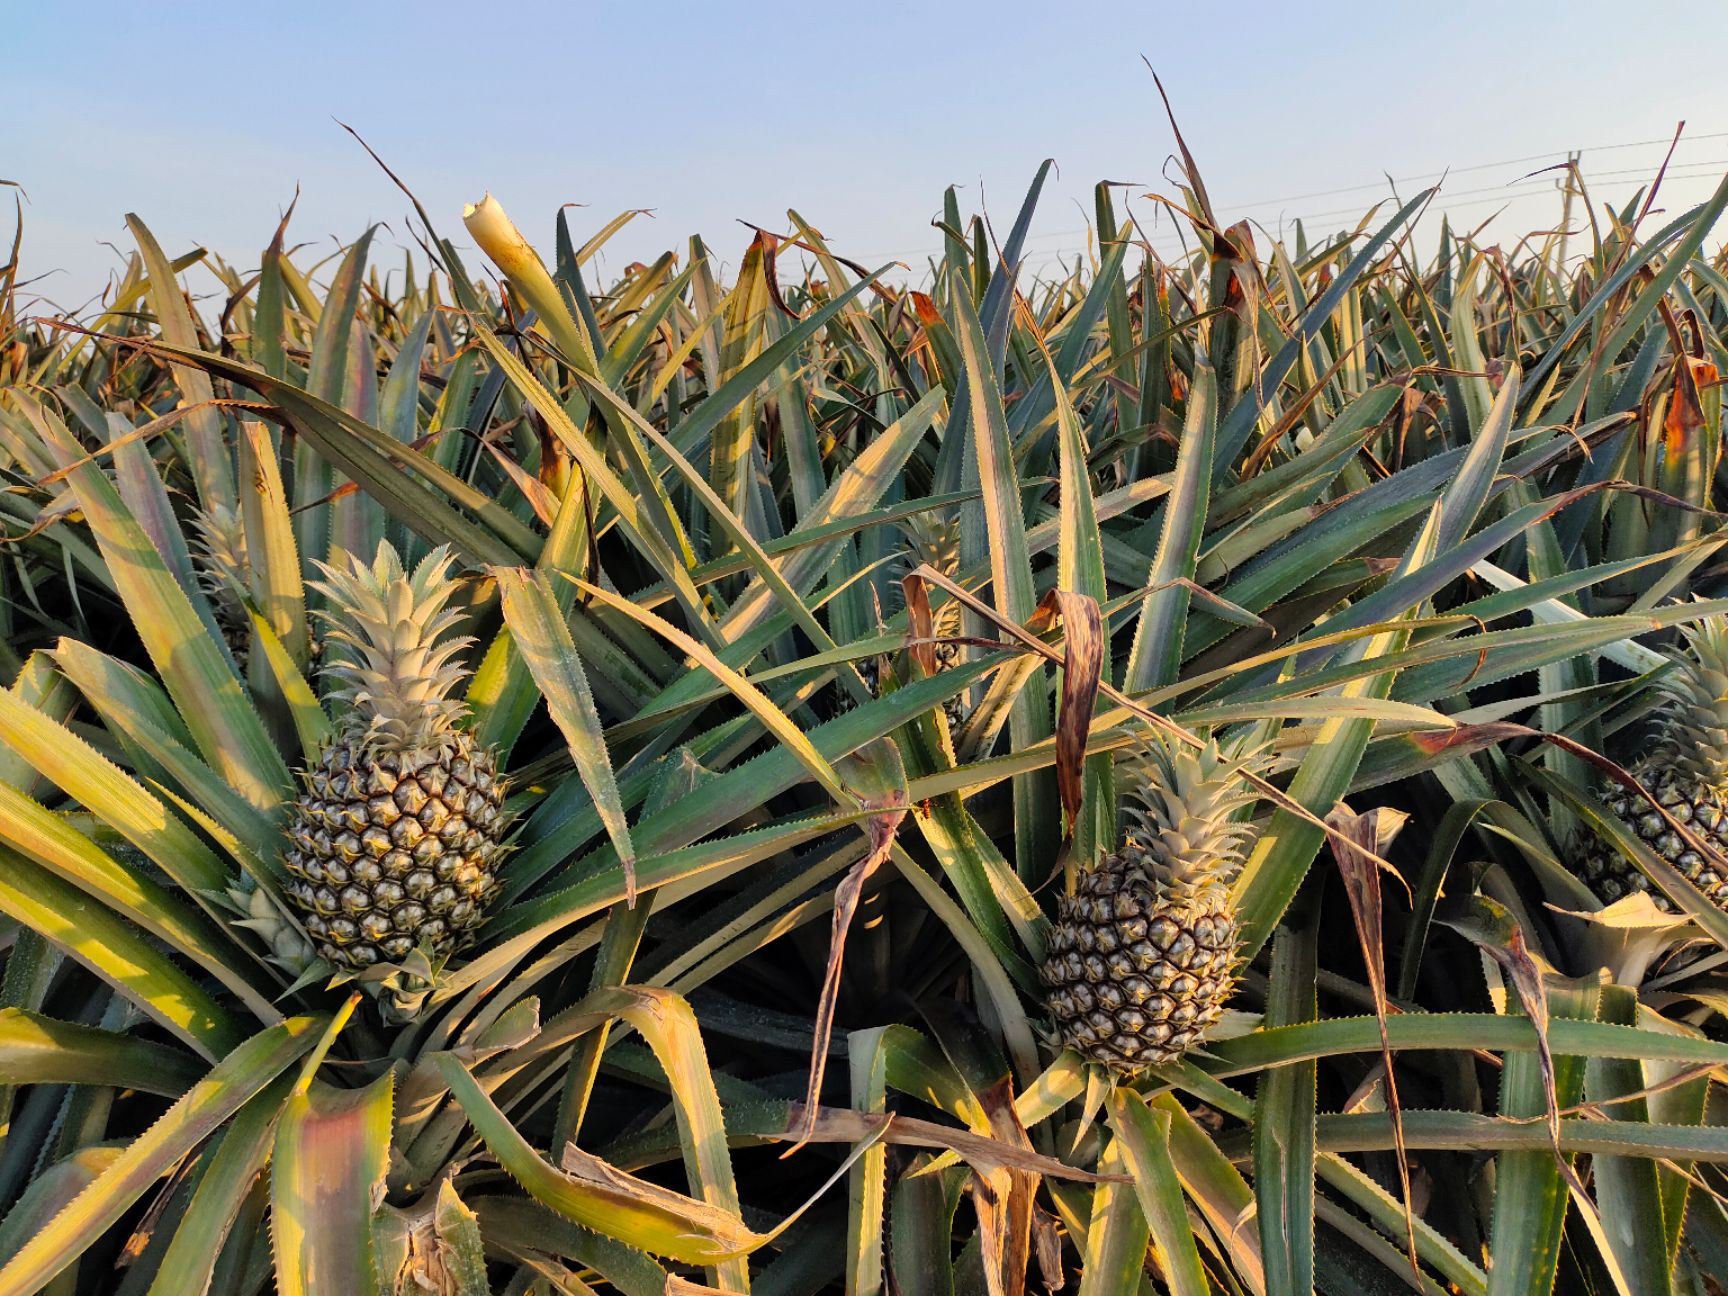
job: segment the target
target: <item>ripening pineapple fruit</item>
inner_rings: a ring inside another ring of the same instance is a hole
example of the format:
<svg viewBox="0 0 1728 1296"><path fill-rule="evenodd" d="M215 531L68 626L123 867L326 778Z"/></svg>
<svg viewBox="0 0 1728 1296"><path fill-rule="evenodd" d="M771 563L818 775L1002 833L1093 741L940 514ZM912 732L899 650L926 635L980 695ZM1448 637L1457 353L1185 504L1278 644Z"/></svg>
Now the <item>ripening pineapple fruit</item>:
<svg viewBox="0 0 1728 1296"><path fill-rule="evenodd" d="M466 706L450 694L468 673L456 658L472 639L449 637L459 613L447 605L457 589L447 550L436 550L408 575L393 547L381 545L371 565L351 555L336 566L321 566L327 580L316 586L328 599L325 672L339 683L334 696L344 708L334 738L306 779L294 812L286 864L293 877L288 888L321 955L340 967L355 969L399 961L419 947L434 961L458 947L477 924L497 890L504 827L503 788L493 757L461 725Z"/></svg>
<svg viewBox="0 0 1728 1296"><path fill-rule="evenodd" d="M914 566L925 562L945 576L953 579L960 571L960 536L958 518L951 514L927 513L916 515L906 523L905 529L911 544L911 560ZM947 670L961 662L961 648L959 644L947 641L961 634L961 605L951 598L934 613L933 635L938 641L934 646L937 671ZM968 709L964 695L948 699L943 707L951 728L958 728L967 717Z"/></svg>
<svg viewBox="0 0 1728 1296"><path fill-rule="evenodd" d="M242 674L246 673L253 625L244 595L251 587L251 567L246 533L240 512L220 504L210 509L198 511L193 520L197 537L192 552L197 564L199 583L209 601L216 623Z"/></svg>
<svg viewBox="0 0 1728 1296"><path fill-rule="evenodd" d="M1728 909L1728 619L1714 618L1686 632L1687 651L1675 655L1676 665L1656 687L1666 696L1660 728L1655 745L1630 770L1674 818L1684 823L1713 850L1707 856L1692 849L1645 800L1615 783L1602 790L1602 802L1626 827L1682 873L1719 908ZM1601 898L1611 903L1635 890L1649 890L1659 905L1670 909L1669 902L1629 860L1595 833L1584 831L1571 844L1572 866Z"/></svg>
<svg viewBox="0 0 1728 1296"><path fill-rule="evenodd" d="M957 517L947 513L934 512L915 515L902 526L908 542L904 571L926 563L947 577L954 578L960 569L960 537ZM951 598L935 610L933 621L934 651L938 671L950 669L961 661L960 645L948 641L961 633L961 606ZM864 682L873 694L878 693L881 667L878 658L867 658L857 663ZM965 697L950 698L943 706L951 728L957 729L967 717L968 709Z"/></svg>
<svg viewBox="0 0 1728 1296"><path fill-rule="evenodd" d="M1129 802L1122 847L1079 875L1074 893L1061 897L1041 970L1049 1011L1063 1044L1115 1072L1129 1075L1174 1059L1199 1042L1219 1017L1232 990L1239 932L1226 887L1256 831L1237 816L1256 796L1242 774L1259 763L1256 754L1210 741L1199 749L1174 744L1158 734L1127 770Z"/></svg>

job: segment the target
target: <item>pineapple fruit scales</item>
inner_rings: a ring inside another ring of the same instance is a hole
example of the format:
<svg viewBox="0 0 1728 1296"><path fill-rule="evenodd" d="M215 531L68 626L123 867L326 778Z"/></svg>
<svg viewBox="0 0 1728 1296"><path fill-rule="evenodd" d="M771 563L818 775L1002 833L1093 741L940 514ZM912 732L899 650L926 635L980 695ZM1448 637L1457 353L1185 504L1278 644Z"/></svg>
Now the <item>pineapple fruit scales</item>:
<svg viewBox="0 0 1728 1296"><path fill-rule="evenodd" d="M1227 885L1256 834L1252 825L1238 820L1238 812L1255 799L1242 774L1257 763L1253 755L1209 741L1200 749L1177 747L1159 735L1127 770L1129 808L1122 847L1079 875L1074 892L1061 898L1041 971L1050 1015L1064 1044L1114 1072L1129 1075L1174 1059L1198 1043L1218 1019L1233 988L1239 930Z"/></svg>
<svg viewBox="0 0 1728 1296"><path fill-rule="evenodd" d="M1616 783L1603 790L1601 801L1628 829L1673 865L1718 908L1728 909L1728 619L1715 618L1688 632L1686 651L1676 656L1676 665L1657 686L1665 696L1660 732L1654 748L1634 764L1630 771L1667 811L1712 849L1708 856L1695 850L1641 797ZM1636 890L1648 890L1663 908L1673 907L1616 848L1592 832L1582 832L1572 841L1572 866L1604 901L1612 902Z"/></svg>
<svg viewBox="0 0 1728 1296"><path fill-rule="evenodd" d="M492 751L481 748L462 726L466 706L452 694L467 674L458 657L471 641L449 635L460 614L448 604L458 588L448 551L438 549L407 573L393 548L382 544L370 565L353 556L323 569L328 666L341 712L335 736L305 779L293 811L286 865L292 877L288 889L320 954L338 967L357 969L399 961L419 947L435 962L459 946L479 923L500 885L496 870L503 853L503 788Z"/></svg>

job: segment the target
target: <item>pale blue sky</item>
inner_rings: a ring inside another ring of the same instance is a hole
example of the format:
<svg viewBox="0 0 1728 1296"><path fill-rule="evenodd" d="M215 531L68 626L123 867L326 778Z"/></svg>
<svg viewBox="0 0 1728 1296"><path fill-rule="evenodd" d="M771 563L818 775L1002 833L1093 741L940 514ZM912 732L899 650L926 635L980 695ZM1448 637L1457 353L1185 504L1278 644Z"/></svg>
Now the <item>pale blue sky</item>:
<svg viewBox="0 0 1728 1296"><path fill-rule="evenodd" d="M1330 228L1377 193L1306 194L1454 170L1443 191L1457 221L1475 224L1511 197L1502 238L1558 216L1542 182L1505 191L1507 181L1578 147L1603 196L1622 196L1661 159L1660 140L1689 120L1666 207L1700 200L1728 165L1728 85L1721 76L1719 2L1430 3L1238 0L1234 5L1073 1L768 5L645 0L627 4L362 0L250 3L0 0L0 76L7 117L0 176L25 186L25 269L54 302L73 306L101 288L126 241L123 213L138 211L171 253L201 243L250 268L299 183L294 238L327 247L383 220L382 246L406 242L405 201L337 123L352 123L419 194L448 236L460 236L460 206L490 188L535 241L548 246L557 205L582 202L574 227L588 232L625 207L655 208L614 241L613 265L678 245L694 231L733 261L748 238L739 218L778 228L794 205L843 252L870 263L929 250L943 187L955 182L1005 229L1040 158L1059 162L1033 240L1035 266L1082 244L1093 182L1103 177L1157 186L1174 143L1142 54L1161 74L1222 216L1233 219L1313 216Z"/></svg>

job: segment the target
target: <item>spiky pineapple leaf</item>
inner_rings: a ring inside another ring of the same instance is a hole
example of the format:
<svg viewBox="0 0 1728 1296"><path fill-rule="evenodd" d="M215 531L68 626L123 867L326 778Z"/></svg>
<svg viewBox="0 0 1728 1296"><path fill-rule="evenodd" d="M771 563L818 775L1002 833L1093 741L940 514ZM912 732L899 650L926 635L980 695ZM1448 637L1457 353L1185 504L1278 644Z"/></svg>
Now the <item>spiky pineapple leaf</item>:
<svg viewBox="0 0 1728 1296"><path fill-rule="evenodd" d="M277 804L290 782L287 769L235 674L227 655L207 631L205 623L100 468L88 458L56 417L38 405L35 423L67 475L94 532L135 626L202 754L250 804L262 808Z"/></svg>
<svg viewBox="0 0 1728 1296"><path fill-rule="evenodd" d="M272 1241L280 1296L369 1296L384 1291L374 1260L371 1223L383 1186L390 1145L394 1075L388 1072L361 1089L339 1089L317 1081L297 1085L284 1104L276 1132L270 1179Z"/></svg>
<svg viewBox="0 0 1728 1296"><path fill-rule="evenodd" d="M187 404L197 407L188 416L190 467L199 490L200 502L205 509L234 508L238 500L230 451L226 442L221 416L213 406L214 391L208 378L192 366L178 366L174 376ZM148 275L146 290L161 336L172 344L192 351L199 346L198 331L187 300L174 277L175 269L148 228L136 214L128 213L125 221L139 247Z"/></svg>
<svg viewBox="0 0 1728 1296"><path fill-rule="evenodd" d="M1201 1065L1209 1074L1223 1078L1303 1059L1357 1052L1379 1052L1382 1042L1374 1017L1337 1017L1309 1024L1265 1028L1236 1038L1211 1041ZM1728 1065L1728 1045L1690 1034L1683 1035L1600 1022L1557 1018L1549 1023L1548 1036L1554 1053L1577 1057L1618 1057L1709 1066ZM1537 1049L1537 1034L1526 1018L1469 1012L1390 1015L1385 1026L1393 1050L1478 1048L1496 1052L1525 1053Z"/></svg>
<svg viewBox="0 0 1728 1296"><path fill-rule="evenodd" d="M1269 1291L1309 1292L1314 1287L1315 1124L1317 1069L1312 1059L1265 1071L1260 1078L1253 1113L1256 1209ZM1291 1025L1314 1020L1318 1015L1314 988L1317 966L1318 924L1310 919L1297 927L1280 927L1274 942L1266 1021L1269 1026Z"/></svg>
<svg viewBox="0 0 1728 1296"><path fill-rule="evenodd" d="M173 1097L181 1096L203 1073L203 1068L183 1052L133 1036L59 1020L16 1007L0 1007L0 1082L9 1085L44 1084L75 1084L104 1085Z"/></svg>
<svg viewBox="0 0 1728 1296"><path fill-rule="evenodd" d="M554 1168L537 1153L457 1058L445 1052L435 1059L453 1096L496 1161L537 1200L567 1218L649 1252L686 1263L711 1265L746 1255L767 1240L732 1213L627 1175L570 1144L564 1151L563 1169Z"/></svg>
<svg viewBox="0 0 1728 1296"><path fill-rule="evenodd" d="M1149 1109L1139 1095L1120 1088L1111 1095L1110 1115L1118 1152L1133 1177L1133 1186L1159 1258L1160 1268L1174 1296L1208 1296L1210 1290L1189 1223L1177 1170L1170 1156L1171 1117L1167 1112Z"/></svg>
<svg viewBox="0 0 1728 1296"><path fill-rule="evenodd" d="M316 1017L297 1017L268 1028L235 1047L144 1134L127 1144L81 1193L31 1236L0 1270L0 1290L34 1293L79 1256L166 1172L316 1043L324 1023Z"/></svg>
<svg viewBox="0 0 1728 1296"><path fill-rule="evenodd" d="M446 1180L439 1186L434 1218L436 1235L443 1245L445 1271L455 1287L450 1296L492 1296L487 1277L483 1237L477 1215L462 1201L452 1181Z"/></svg>
<svg viewBox="0 0 1728 1296"><path fill-rule="evenodd" d="M76 641L63 638L53 651L54 662L74 684L110 730L134 754L141 771L181 788L199 807L259 858L274 859L281 839L272 810L279 809L280 800L264 810L253 804L223 780L220 774L180 741L179 712L153 679L126 664Z"/></svg>
<svg viewBox="0 0 1728 1296"><path fill-rule="evenodd" d="M567 744L584 787L588 790L625 874L628 903L634 903L635 853L626 816L587 678L549 577L516 569L495 569L506 623L512 631L515 647L525 662Z"/></svg>
<svg viewBox="0 0 1728 1296"><path fill-rule="evenodd" d="M147 1014L209 1059L220 1058L241 1040L241 1029L233 1013L169 956L147 934L76 887L20 854L0 847L0 912L41 935L115 988Z"/></svg>
<svg viewBox="0 0 1728 1296"><path fill-rule="evenodd" d="M223 357L151 343L151 351L197 367L254 391L277 406L295 430L329 462L355 481L430 544L449 543L476 561L510 564L536 556L541 539L492 497L444 469L428 457L300 387ZM455 506L471 510L480 521L470 521Z"/></svg>
<svg viewBox="0 0 1728 1296"><path fill-rule="evenodd" d="M1417 538L1409 545L1393 579L1418 573L1457 550L1486 502L1505 455L1519 388L1518 371L1514 367L1507 375L1490 414ZM1243 952L1251 956L1265 941L1305 875L1323 836L1318 827L1281 807L1254 849L1232 889L1243 915ZM1372 720L1340 717L1324 722L1289 788L1290 797L1313 814L1324 814L1346 794L1374 729ZM1407 646L1409 631L1393 630L1347 650L1363 661L1396 652ZM1385 671L1347 684L1340 692L1347 698L1386 698L1397 672ZM1420 614L1422 604L1406 604L1405 618Z"/></svg>
<svg viewBox="0 0 1728 1296"><path fill-rule="evenodd" d="M268 1162L279 1117L294 1077L284 1074L248 1101L222 1132L218 1141L204 1151L205 1169L163 1255L158 1272L146 1296L202 1296L208 1291L219 1258L248 1196Z"/></svg>

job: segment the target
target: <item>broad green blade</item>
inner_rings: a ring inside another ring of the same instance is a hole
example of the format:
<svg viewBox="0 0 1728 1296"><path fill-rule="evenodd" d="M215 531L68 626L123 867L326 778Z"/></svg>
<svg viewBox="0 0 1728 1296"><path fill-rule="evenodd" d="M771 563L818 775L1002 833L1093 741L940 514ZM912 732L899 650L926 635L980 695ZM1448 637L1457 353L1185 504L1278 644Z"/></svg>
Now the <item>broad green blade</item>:
<svg viewBox="0 0 1728 1296"><path fill-rule="evenodd" d="M1649 1158L1632 1159L1598 1155L1592 1159L1591 1171L1603 1232L1633 1296L1674 1296L1672 1258L1665 1247L1650 1245L1650 1240L1665 1234L1662 1192L1658 1165ZM1647 1087L1643 1065L1632 1059L1591 1059L1586 1068L1586 1097L1619 1121L1634 1123L1650 1121L1649 1105L1643 1092ZM1599 1014L1600 1020L1635 1026L1638 1016L1637 992L1626 986L1610 985L1603 988Z"/></svg>
<svg viewBox="0 0 1728 1296"><path fill-rule="evenodd" d="M635 855L623 806L588 681L549 577L516 569L496 569L495 574L501 594L505 619L513 634L515 649L520 653L566 741L580 778L591 796L632 889L628 899L633 902Z"/></svg>
<svg viewBox="0 0 1728 1296"><path fill-rule="evenodd" d="M1079 1282L1079 1296L1135 1296L1140 1291L1151 1233L1139 1203L1139 1192L1132 1176L1125 1182L1103 1182L1092 1189ZM1126 1170L1119 1142L1112 1140L1097 1160L1100 1175L1124 1174Z"/></svg>
<svg viewBox="0 0 1728 1296"><path fill-rule="evenodd" d="M285 1074L249 1101L221 1133L220 1140L204 1153L208 1163L186 1210L174 1232L148 1296L205 1296L220 1256L248 1196L269 1161L278 1119L294 1078Z"/></svg>
<svg viewBox="0 0 1728 1296"><path fill-rule="evenodd" d="M250 984L238 953L226 933L211 914L188 903L188 897L157 882L122 856L104 850L64 817L53 814L8 786L0 784L0 840L163 944L190 963L202 965L265 1022L276 1020L277 1012Z"/></svg>
<svg viewBox="0 0 1728 1296"><path fill-rule="evenodd" d="M235 1048L145 1133L126 1145L88 1188L28 1239L0 1271L0 1292L35 1293L83 1253L168 1171L316 1043L325 1024L320 1018L298 1017L269 1028Z"/></svg>
<svg viewBox="0 0 1728 1296"><path fill-rule="evenodd" d="M66 793L150 858L180 885L193 893L216 890L228 880L228 870L214 852L152 795L63 724L24 702L11 691L0 691L0 741L46 780Z"/></svg>
<svg viewBox="0 0 1728 1296"><path fill-rule="evenodd" d="M1490 1296L1528 1296L1553 1290L1569 1201L1568 1187L1553 1149L1502 1152L1496 1162L1496 1187L1488 1267ZM1537 1124L1552 1100L1562 1111L1575 1105L1583 1096L1585 1062L1554 1050L1552 1077L1545 1077L1537 1053L1522 1053L1508 1058L1500 1081L1500 1115ZM1550 982L1547 998L1553 1018L1594 1019L1601 992L1600 981L1589 979L1575 983Z"/></svg>
<svg viewBox="0 0 1728 1296"><path fill-rule="evenodd" d="M730 1219L742 1216L721 1107L696 1017L687 1001L677 995L652 987L620 987L598 991L583 1002L591 1008L618 1017L635 1028L653 1051L669 1081L687 1176L706 1204ZM713 1266L713 1282L724 1291L749 1291L749 1269L740 1257Z"/></svg>
<svg viewBox="0 0 1728 1296"><path fill-rule="evenodd" d="M1313 1060L1305 1060L1265 1071L1260 1079L1253 1111L1254 1168L1257 1212L1268 1293L1307 1293L1314 1287L1315 1131L1317 1069ZM1318 1018L1315 989L1319 924L1311 920L1297 928L1281 927L1274 942L1266 1021L1269 1026L1295 1025Z"/></svg>
<svg viewBox="0 0 1728 1296"><path fill-rule="evenodd" d="M9 1085L42 1084L100 1085L179 1098L205 1070L183 1052L136 1037L62 1021L14 1007L0 1008L0 1082Z"/></svg>
<svg viewBox="0 0 1728 1296"><path fill-rule="evenodd" d="M1205 1071L1222 1078L1292 1061L1380 1050L1379 1030L1373 1017L1330 1018L1306 1025L1265 1028L1240 1037L1211 1041L1206 1048L1211 1057L1200 1060ZM1607 1023L1556 1018L1549 1023L1549 1042L1556 1056L1628 1058L1709 1066L1728 1066L1728 1043ZM1386 1021L1390 1044L1395 1051L1481 1049L1512 1054L1532 1053L1538 1044L1535 1030L1524 1017L1482 1013L1396 1013Z"/></svg>
<svg viewBox="0 0 1728 1296"><path fill-rule="evenodd" d="M274 807L290 784L288 771L233 670L225 651L213 640L185 594L98 465L83 456L82 450L56 418L44 411L36 423L69 477L138 633L202 753L236 790L257 808Z"/></svg>
<svg viewBox="0 0 1728 1296"><path fill-rule="evenodd" d="M208 1058L220 1058L243 1037L235 1016L143 932L66 881L13 851L0 848L0 912L38 933L114 987L147 1014Z"/></svg>
<svg viewBox="0 0 1728 1296"><path fill-rule="evenodd" d="M1022 491L1002 396L984 326L964 293L954 292L951 303L967 381L971 437L967 442L966 486L978 485L983 498L961 510L961 558L964 565L986 560L990 576L991 603L999 614L1022 626L1032 617L1038 601L1026 531ZM1053 779L1042 774L1017 777L1014 784L1016 866L1024 878L1041 875L1055 852L1060 816ZM1009 723L1010 740L1019 749L1051 736L1054 724L1045 677L1041 670L1029 676L1014 698ZM990 290L1006 293L1010 272L999 270Z"/></svg>
<svg viewBox="0 0 1728 1296"><path fill-rule="evenodd" d="M885 1276L885 1213L887 1205L887 1145L878 1142L853 1167L849 1175L846 1250L846 1289L857 1296L878 1296L883 1291ZM879 1115L886 1113L887 1079L887 1051L884 1046L886 1034L893 1026L852 1032L847 1036L847 1054L850 1064L850 1098L852 1109Z"/></svg>
<svg viewBox="0 0 1728 1296"><path fill-rule="evenodd" d="M1515 366L1506 376L1492 410L1419 535L1406 550L1393 580L1416 573L1455 551L1485 505L1508 445L1519 385ZM1317 824L1280 807L1266 833L1259 839L1232 888L1243 914L1243 954L1249 957L1263 945L1306 873L1324 834ZM1290 797L1313 815L1324 815L1347 792L1374 730L1373 720L1341 716L1324 722L1289 788ZM1346 650L1353 660L1369 660L1397 652L1408 644L1409 631L1389 631ZM1347 698L1385 698L1393 686L1395 669L1353 681L1340 691ZM1420 617L1426 609L1419 600L1401 610L1405 618Z"/></svg>
<svg viewBox="0 0 1728 1296"><path fill-rule="evenodd" d="M1191 597L1188 587L1181 582L1195 579L1202 534L1206 524L1212 484L1217 410L1216 379L1210 362L1201 352L1186 406L1186 413L1170 495L1166 497L1158 547L1145 582L1147 592L1142 601L1125 679L1127 691L1137 692L1174 683L1183 657L1183 641Z"/></svg>
<svg viewBox="0 0 1728 1296"><path fill-rule="evenodd" d="M331 464L357 482L397 518L431 544L448 543L476 561L511 565L536 556L541 540L495 499L410 447L297 386L222 357L156 345L153 349L170 358L194 365L257 392L287 413L297 433ZM471 510L480 522L470 521L457 506Z"/></svg>
<svg viewBox="0 0 1728 1296"><path fill-rule="evenodd" d="M1116 1145L1129 1172L1165 1278L1174 1296L1209 1296L1211 1288L1201 1263L1189 1222L1177 1171L1169 1156L1170 1113L1149 1109L1137 1094L1118 1088L1111 1096L1111 1122L1117 1136Z"/></svg>
<svg viewBox="0 0 1728 1296"><path fill-rule="evenodd" d="M478 1218L462 1201L451 1181L446 1179L439 1187L435 1213L435 1231L444 1248L443 1255L447 1278L454 1286L449 1296L492 1296L487 1279L485 1250Z"/></svg>
<svg viewBox="0 0 1728 1296"><path fill-rule="evenodd" d="M388 1073L361 1089L338 1089L316 1081L288 1097L277 1128L271 1174L271 1230L280 1296L369 1296L386 1291L375 1269L372 1238L372 1213L381 1193L390 1149L393 1075Z"/></svg>
<svg viewBox="0 0 1728 1296"><path fill-rule="evenodd" d="M494 1158L536 1199L568 1219L649 1252L686 1263L711 1265L749 1253L767 1241L734 1215L628 1175L571 1146L565 1150L566 1168L562 1171L548 1164L501 1112L458 1059L448 1053L436 1055L436 1063L453 1096Z"/></svg>
<svg viewBox="0 0 1728 1296"><path fill-rule="evenodd" d="M215 395L208 377L190 366L174 366L174 377L185 404L202 407L187 416L191 470L198 485L200 502L207 511L221 508L234 509L238 501L232 461L220 414L210 403ZM185 296L174 278L174 269L153 235L138 216L128 213L125 221L138 244L148 272L148 295L161 337L172 345L195 350L199 344L197 329Z"/></svg>

